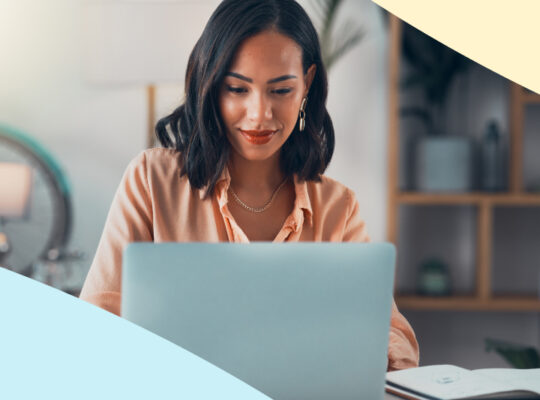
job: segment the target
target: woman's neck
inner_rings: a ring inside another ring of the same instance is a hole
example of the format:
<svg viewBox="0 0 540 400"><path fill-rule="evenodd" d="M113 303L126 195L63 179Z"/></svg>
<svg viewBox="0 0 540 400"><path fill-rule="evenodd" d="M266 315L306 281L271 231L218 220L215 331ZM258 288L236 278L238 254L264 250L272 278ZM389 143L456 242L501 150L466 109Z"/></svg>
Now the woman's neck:
<svg viewBox="0 0 540 400"><path fill-rule="evenodd" d="M237 154L233 151L230 158L228 166L231 179L231 184L235 191L245 191L262 193L273 192L278 185L284 180L285 175L281 170L279 163L279 153L269 159L260 161L251 161L244 158Z"/></svg>

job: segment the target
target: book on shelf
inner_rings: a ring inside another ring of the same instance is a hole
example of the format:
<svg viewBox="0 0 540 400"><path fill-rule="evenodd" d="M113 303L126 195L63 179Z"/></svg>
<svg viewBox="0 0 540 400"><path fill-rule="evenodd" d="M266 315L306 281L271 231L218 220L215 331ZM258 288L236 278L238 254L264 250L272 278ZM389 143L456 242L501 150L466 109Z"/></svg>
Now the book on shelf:
<svg viewBox="0 0 540 400"><path fill-rule="evenodd" d="M452 365L434 365L389 372L386 375L386 391L406 399L417 400L454 400L477 399L540 399L540 368L532 369L519 369L497 368L470 370Z"/></svg>

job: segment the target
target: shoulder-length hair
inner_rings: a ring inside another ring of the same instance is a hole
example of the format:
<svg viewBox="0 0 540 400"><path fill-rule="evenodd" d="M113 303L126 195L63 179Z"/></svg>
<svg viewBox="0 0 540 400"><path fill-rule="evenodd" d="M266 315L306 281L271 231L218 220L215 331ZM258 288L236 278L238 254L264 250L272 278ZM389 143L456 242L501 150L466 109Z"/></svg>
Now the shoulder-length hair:
<svg viewBox="0 0 540 400"><path fill-rule="evenodd" d="M162 146L174 148L180 152L181 166L180 176L187 175L191 186L198 189L206 187L206 196L211 195L219 178L228 161L231 149L219 111L219 95L221 85L239 45L244 40L261 32L272 29L294 40L301 47L304 75L312 64L316 65L316 72L309 91L304 131L300 132L297 123L292 133L280 150L280 166L287 177L297 173L299 180L319 180L331 160L335 142L333 124L326 108L327 90L327 75L322 60L317 32L303 8L295 0L224 0L213 13L190 55L185 78L185 102L171 114L159 120L156 126L156 134Z"/></svg>

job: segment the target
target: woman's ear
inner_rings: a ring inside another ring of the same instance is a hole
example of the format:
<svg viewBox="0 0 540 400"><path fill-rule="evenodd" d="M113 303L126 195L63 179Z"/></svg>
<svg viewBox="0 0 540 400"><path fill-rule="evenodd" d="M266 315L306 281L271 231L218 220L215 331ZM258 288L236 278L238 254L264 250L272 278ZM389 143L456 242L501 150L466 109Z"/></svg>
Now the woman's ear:
<svg viewBox="0 0 540 400"><path fill-rule="evenodd" d="M304 97L307 97L309 90L314 78L316 71L316 65L312 64L308 69L304 77L305 81L305 88Z"/></svg>

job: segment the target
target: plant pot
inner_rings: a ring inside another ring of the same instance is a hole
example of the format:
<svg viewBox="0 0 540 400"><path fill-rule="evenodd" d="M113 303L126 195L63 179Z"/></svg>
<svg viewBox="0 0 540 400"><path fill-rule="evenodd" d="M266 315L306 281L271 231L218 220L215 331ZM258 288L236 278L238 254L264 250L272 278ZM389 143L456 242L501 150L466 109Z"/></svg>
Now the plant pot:
<svg viewBox="0 0 540 400"><path fill-rule="evenodd" d="M416 174L417 190L427 192L467 192L473 189L474 178L472 169L474 148L472 140L466 137L438 136L436 137L427 137L423 138L418 142L417 157L418 162L416 170Z"/></svg>

